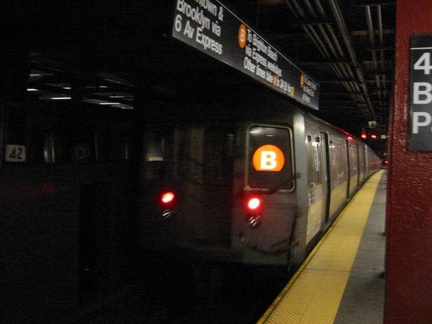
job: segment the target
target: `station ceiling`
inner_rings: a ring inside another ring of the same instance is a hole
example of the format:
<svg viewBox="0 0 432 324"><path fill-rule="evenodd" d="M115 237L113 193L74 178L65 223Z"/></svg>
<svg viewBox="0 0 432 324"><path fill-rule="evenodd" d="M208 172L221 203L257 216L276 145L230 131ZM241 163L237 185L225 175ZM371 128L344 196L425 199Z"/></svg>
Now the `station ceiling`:
<svg viewBox="0 0 432 324"><path fill-rule="evenodd" d="M175 0L140 0L104 1L70 0L37 2L7 1L0 4L0 68L6 77L1 82L0 89L10 97L21 97L22 89L31 100L49 101L77 99L89 105L104 105L122 109L134 109L138 96L151 107L164 100L173 101L208 97L216 89L225 93L243 86L249 86L256 82L246 77L238 77L239 73L171 38ZM376 131L386 135L394 69L395 22L396 0L221 0L251 25L270 43L320 83L320 96L318 116L357 135L373 121L377 123Z"/></svg>

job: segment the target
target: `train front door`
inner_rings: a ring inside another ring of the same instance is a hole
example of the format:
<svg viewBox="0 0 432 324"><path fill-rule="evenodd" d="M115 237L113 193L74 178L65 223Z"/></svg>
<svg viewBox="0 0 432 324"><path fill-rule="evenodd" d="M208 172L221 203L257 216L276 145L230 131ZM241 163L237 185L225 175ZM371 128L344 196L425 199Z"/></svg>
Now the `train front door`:
<svg viewBox="0 0 432 324"><path fill-rule="evenodd" d="M307 124L310 128L310 134L307 136L306 147L308 168L309 206L307 230L307 241L313 238L320 231L325 229L329 216L329 201L330 188L329 165L329 156L328 137L327 133L322 132L316 133L312 125Z"/></svg>
<svg viewBox="0 0 432 324"><path fill-rule="evenodd" d="M235 132L228 128L220 127L206 127L199 126L189 128L186 132L185 154L186 160L184 192L184 206L190 222L185 222L193 227L187 229L190 238L196 243L206 245L229 246L231 237L231 201Z"/></svg>

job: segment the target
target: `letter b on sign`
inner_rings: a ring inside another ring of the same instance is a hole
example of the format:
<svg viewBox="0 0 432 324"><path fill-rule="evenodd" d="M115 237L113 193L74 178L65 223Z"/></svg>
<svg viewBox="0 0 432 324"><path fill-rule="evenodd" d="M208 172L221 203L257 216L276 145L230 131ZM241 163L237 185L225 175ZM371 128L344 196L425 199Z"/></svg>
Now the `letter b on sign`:
<svg viewBox="0 0 432 324"><path fill-rule="evenodd" d="M432 93L431 95L432 90L432 86L430 83L424 82L414 82L413 87L413 103L415 104L419 104L423 105L426 104L430 104L432 101Z"/></svg>
<svg viewBox="0 0 432 324"><path fill-rule="evenodd" d="M284 155L282 151L277 147L273 145L265 145L258 148L254 153L252 158L253 166L256 171L271 171L276 172L281 171L284 165L285 161Z"/></svg>

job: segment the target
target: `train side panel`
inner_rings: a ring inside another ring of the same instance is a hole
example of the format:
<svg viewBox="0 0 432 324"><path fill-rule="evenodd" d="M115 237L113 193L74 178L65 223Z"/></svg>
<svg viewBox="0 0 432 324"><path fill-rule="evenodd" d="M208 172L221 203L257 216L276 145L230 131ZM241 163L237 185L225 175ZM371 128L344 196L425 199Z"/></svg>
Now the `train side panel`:
<svg viewBox="0 0 432 324"><path fill-rule="evenodd" d="M320 120L305 114L305 132L296 134L304 141L301 145L305 147L304 155L301 150L296 154L297 166L300 170L306 164L306 179L299 179L298 184L306 180L305 191L308 199L307 203L302 205L303 216L306 221L296 221L303 227L296 232L296 246L305 250L300 253L305 255L313 246L319 237L326 231L358 189L368 177L378 170L379 158L364 143Z"/></svg>
<svg viewBox="0 0 432 324"><path fill-rule="evenodd" d="M323 231L329 219L329 207L330 183L329 162L328 139L328 134L321 129L318 124L307 121L305 125L306 129L304 144L306 147L307 177L307 193L308 199L307 230L306 243L308 243L319 233Z"/></svg>
<svg viewBox="0 0 432 324"><path fill-rule="evenodd" d="M307 226L306 244L310 244L326 230L330 225L346 203L348 178L347 165L346 142L347 135L342 134L326 124L311 118L308 118L305 123L306 129L304 136L304 144L306 148L305 163L307 167L306 190L308 199ZM299 167L303 162L302 160L298 163Z"/></svg>

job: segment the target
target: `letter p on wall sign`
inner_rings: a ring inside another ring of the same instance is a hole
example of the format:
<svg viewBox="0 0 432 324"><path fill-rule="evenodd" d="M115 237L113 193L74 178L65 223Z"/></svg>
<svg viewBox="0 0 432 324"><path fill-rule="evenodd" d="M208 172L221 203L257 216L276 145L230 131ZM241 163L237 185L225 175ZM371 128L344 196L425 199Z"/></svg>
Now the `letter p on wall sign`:
<svg viewBox="0 0 432 324"><path fill-rule="evenodd" d="M257 149L254 153L252 158L253 166L256 171L269 171L276 172L281 171L285 163L285 158L283 153L277 146L271 145L263 145Z"/></svg>
<svg viewBox="0 0 432 324"><path fill-rule="evenodd" d="M411 56L410 71L410 114L409 118L410 124L408 144L409 151L432 151L432 34L418 34L411 36L411 41L410 52Z"/></svg>

